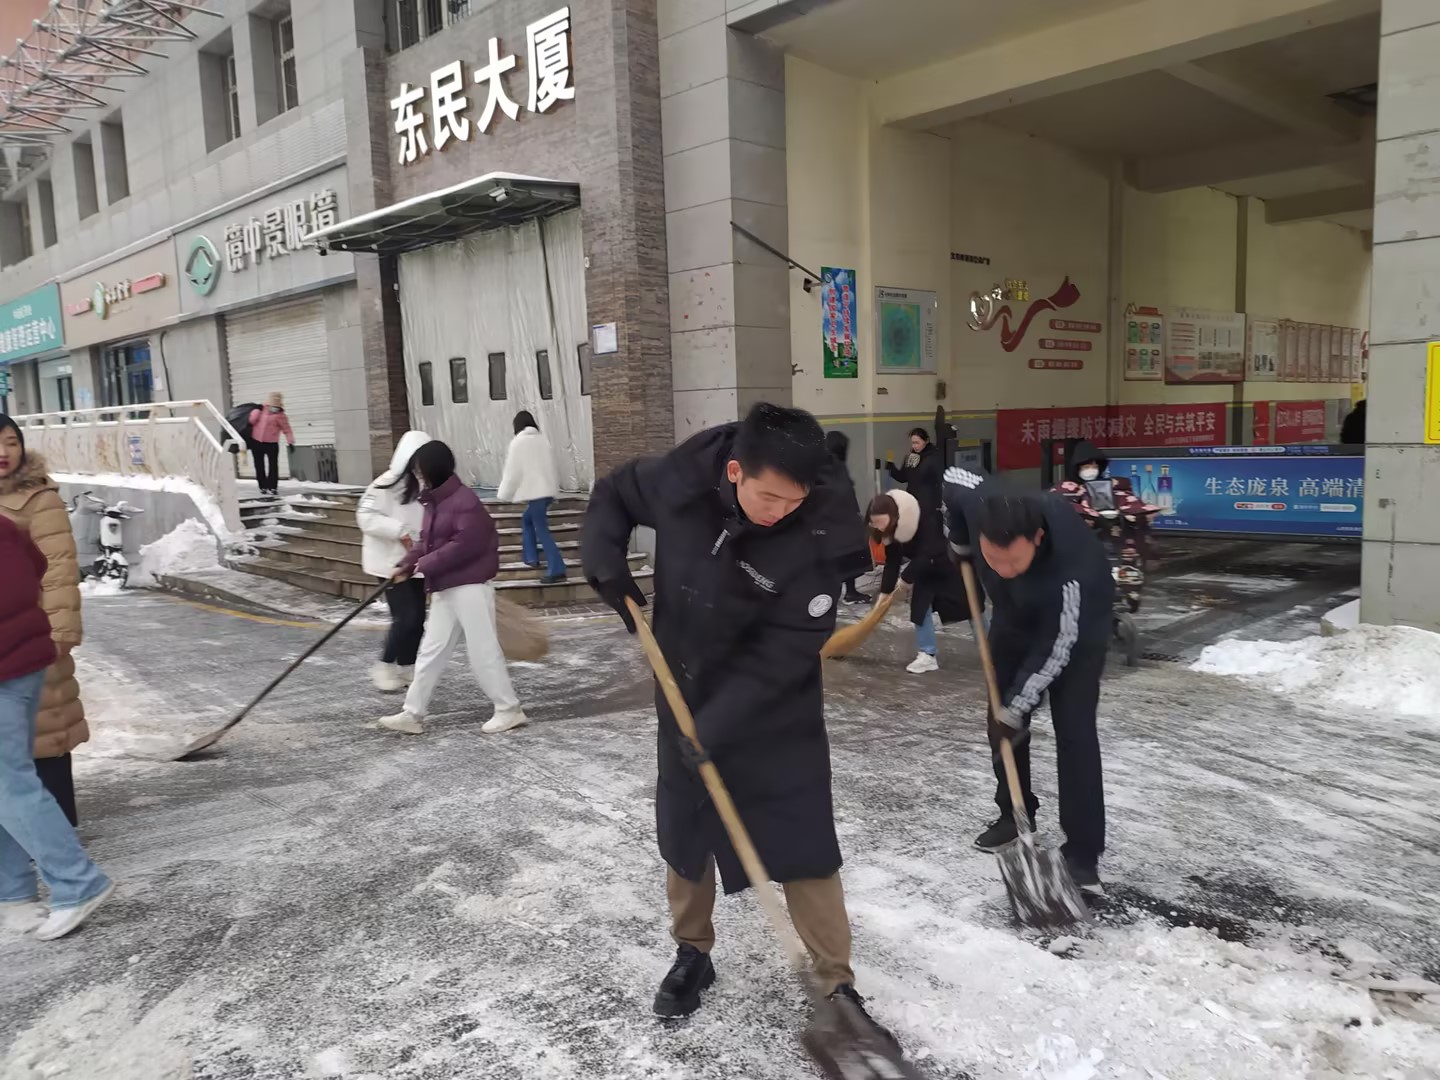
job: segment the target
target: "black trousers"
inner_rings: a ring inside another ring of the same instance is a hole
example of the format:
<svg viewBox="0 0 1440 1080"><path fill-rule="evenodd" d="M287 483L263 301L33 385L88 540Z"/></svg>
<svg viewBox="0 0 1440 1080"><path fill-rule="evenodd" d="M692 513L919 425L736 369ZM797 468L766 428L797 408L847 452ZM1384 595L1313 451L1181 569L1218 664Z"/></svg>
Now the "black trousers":
<svg viewBox="0 0 1440 1080"><path fill-rule="evenodd" d="M393 584L386 590L386 597L392 620L382 651L382 662L408 667L414 665L424 629L426 617L426 596L423 579L412 578Z"/></svg>
<svg viewBox="0 0 1440 1080"><path fill-rule="evenodd" d="M72 827L79 825L74 786L71 755L67 753L59 757L35 759L34 763L38 774L44 786L56 800Z"/></svg>
<svg viewBox="0 0 1440 1080"><path fill-rule="evenodd" d="M251 442L252 450L255 460L256 475L259 488L262 492L278 492L278 473L279 443Z"/></svg>
<svg viewBox="0 0 1440 1080"><path fill-rule="evenodd" d="M1056 741L1061 826L1067 836L1062 852L1085 864L1094 865L1105 848L1105 812L1101 755L1097 730L1097 710L1100 684L1109 642L1091 645L1077 644L1065 669L1050 685L1048 693ZM992 633L989 640L1001 693L1013 682L1027 651L1027 642ZM1012 802L999 753L1000 726L991 720L989 732L997 785L995 800L1003 814L1012 814ZM1014 749L1020 784L1032 821L1039 804L1031 785L1029 739L1023 739Z"/></svg>

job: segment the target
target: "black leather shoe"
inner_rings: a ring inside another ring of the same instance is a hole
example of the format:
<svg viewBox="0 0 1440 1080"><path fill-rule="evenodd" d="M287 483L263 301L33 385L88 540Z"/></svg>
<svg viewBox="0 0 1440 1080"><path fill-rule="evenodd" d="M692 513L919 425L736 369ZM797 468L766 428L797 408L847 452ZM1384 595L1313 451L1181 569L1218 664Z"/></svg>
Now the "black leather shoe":
<svg viewBox="0 0 1440 1080"><path fill-rule="evenodd" d="M860 996L853 986L849 984L841 984L828 997L832 1002L837 998L847 998L876 1034L898 1047L898 1041L890 1031L871 1017L864 1007L864 998Z"/></svg>
<svg viewBox="0 0 1440 1080"><path fill-rule="evenodd" d="M687 943L678 947L674 964L663 980L655 999L653 1009L656 1016L669 1019L689 1016L698 1009L701 1003L701 993L715 982L715 972L710 957Z"/></svg>
<svg viewBox="0 0 1440 1080"><path fill-rule="evenodd" d="M975 846L983 851L994 853L1004 849L1018 840L1019 833L1013 814L1005 813L987 827L975 840Z"/></svg>

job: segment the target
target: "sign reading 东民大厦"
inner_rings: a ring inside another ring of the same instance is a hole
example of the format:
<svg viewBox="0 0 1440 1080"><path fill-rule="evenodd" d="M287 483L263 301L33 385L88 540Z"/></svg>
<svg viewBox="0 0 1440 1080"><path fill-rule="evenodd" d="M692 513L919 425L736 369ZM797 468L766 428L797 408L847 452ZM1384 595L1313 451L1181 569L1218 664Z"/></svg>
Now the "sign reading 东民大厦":
<svg viewBox="0 0 1440 1080"><path fill-rule="evenodd" d="M1361 538L1364 500L1364 455L1322 445L1196 447L1170 455L1130 455L1124 450L1110 454L1109 475L1127 478L1141 498L1161 508L1151 521L1154 530L1248 535L1303 536Z"/></svg>
<svg viewBox="0 0 1440 1080"><path fill-rule="evenodd" d="M309 236L338 222L342 213L341 192L348 188L343 164L217 215L176 234L173 242L182 285L180 292L181 311L187 314L250 302L276 293L292 293L347 277L353 272L353 256L341 251L323 257Z"/></svg>
<svg viewBox="0 0 1440 1080"><path fill-rule="evenodd" d="M393 128L398 138L398 162L409 166L433 150L440 151L453 140L469 141L473 122L467 114L472 99L464 92L472 82L477 88L478 114L472 128L481 135L488 132L498 111L513 121L519 117L520 104L508 94L504 77L520 64L515 54L502 52L499 37L490 37L484 62L477 60L467 81L464 62L457 59L431 72L429 87L401 82L396 96L388 102L396 117ZM565 6L528 25L526 30L528 95L525 102L530 113L545 114L559 102L574 100L570 8ZM421 109L428 91L429 119Z"/></svg>
<svg viewBox="0 0 1440 1080"><path fill-rule="evenodd" d="M49 284L8 302L0 307L0 365L64 346L64 338L59 289L55 284Z"/></svg>

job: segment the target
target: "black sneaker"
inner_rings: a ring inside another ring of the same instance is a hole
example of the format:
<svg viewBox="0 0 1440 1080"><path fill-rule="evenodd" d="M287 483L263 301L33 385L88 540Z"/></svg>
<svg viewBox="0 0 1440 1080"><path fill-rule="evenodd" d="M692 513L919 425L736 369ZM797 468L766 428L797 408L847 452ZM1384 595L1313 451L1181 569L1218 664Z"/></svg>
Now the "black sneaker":
<svg viewBox="0 0 1440 1080"><path fill-rule="evenodd" d="M844 596L843 602L848 605L869 605L872 601L871 595L855 590Z"/></svg>
<svg viewBox="0 0 1440 1080"><path fill-rule="evenodd" d="M1065 861L1071 877L1084 897L1096 899L1104 899L1106 894L1095 864L1086 862L1066 854Z"/></svg>
<svg viewBox="0 0 1440 1080"><path fill-rule="evenodd" d="M1013 814L1007 813L1002 815L974 840L975 846L983 851L994 853L1004 849L1018 840L1019 835L1018 828Z"/></svg>
<svg viewBox="0 0 1440 1080"><path fill-rule="evenodd" d="M566 580L566 574L562 573L557 575L547 575L541 578L541 585L552 585L564 583Z"/></svg>
<svg viewBox="0 0 1440 1080"><path fill-rule="evenodd" d="M898 1048L898 1041L892 1033L882 1025L875 1021L864 1007L864 998L860 996L853 986L849 984L841 984L827 998L832 1001L843 997L849 1001L876 1033Z"/></svg>
<svg viewBox="0 0 1440 1080"><path fill-rule="evenodd" d="M701 993L715 982L715 972L710 957L687 943L678 947L675 962L663 981L654 1001L653 1010L656 1016L663 1018L679 1018L689 1016L697 1010L701 1003Z"/></svg>

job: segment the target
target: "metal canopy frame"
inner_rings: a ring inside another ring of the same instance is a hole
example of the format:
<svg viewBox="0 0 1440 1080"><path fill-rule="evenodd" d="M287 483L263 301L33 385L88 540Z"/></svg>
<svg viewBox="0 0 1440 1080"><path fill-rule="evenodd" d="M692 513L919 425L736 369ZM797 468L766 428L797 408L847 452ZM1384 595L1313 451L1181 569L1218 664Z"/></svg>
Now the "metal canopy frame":
<svg viewBox="0 0 1440 1080"><path fill-rule="evenodd" d="M169 59L156 45L191 42L198 37L183 21L194 13L220 17L220 13L210 9L211 0L51 0L44 17L34 21L30 34L17 42L13 53L0 58L0 189L7 189L48 160L53 140L68 135L78 112L111 104L101 95L113 91L112 80L147 77L145 61Z"/></svg>
<svg viewBox="0 0 1440 1080"><path fill-rule="evenodd" d="M455 240L475 232L496 229L555 214L580 205L580 185L570 182L498 172L483 175L451 187L419 196L332 225L307 236L324 252L331 250L396 255Z"/></svg>

